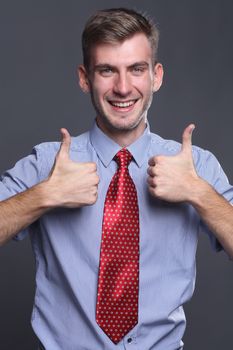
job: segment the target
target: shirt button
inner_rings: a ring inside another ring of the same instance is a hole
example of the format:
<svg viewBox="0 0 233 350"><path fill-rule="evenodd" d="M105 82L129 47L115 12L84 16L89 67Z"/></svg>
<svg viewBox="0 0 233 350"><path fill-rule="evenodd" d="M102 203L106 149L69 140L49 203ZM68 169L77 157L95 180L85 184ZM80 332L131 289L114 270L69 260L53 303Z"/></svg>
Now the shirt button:
<svg viewBox="0 0 233 350"><path fill-rule="evenodd" d="M134 340L132 338L128 338L127 341L129 343L130 343Z"/></svg>

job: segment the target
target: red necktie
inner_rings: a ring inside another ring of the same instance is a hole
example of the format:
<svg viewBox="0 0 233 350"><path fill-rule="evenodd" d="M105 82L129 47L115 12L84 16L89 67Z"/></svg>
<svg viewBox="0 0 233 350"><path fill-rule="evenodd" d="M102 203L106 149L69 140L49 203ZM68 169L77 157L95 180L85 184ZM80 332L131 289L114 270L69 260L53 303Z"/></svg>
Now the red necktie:
<svg viewBox="0 0 233 350"><path fill-rule="evenodd" d="M110 183L105 200L102 234L98 288L96 315L96 321L103 330L114 343L118 343L138 322L138 296L139 274L139 214L136 189L132 179L129 174L128 166L132 158L131 152L124 148L118 152L114 158L118 164L118 168Z"/></svg>

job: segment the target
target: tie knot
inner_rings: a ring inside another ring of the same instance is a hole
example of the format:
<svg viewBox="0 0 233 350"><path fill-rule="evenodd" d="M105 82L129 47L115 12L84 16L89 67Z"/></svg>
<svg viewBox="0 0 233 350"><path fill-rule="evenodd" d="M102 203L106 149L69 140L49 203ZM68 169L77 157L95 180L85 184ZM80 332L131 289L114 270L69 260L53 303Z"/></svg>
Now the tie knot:
<svg viewBox="0 0 233 350"><path fill-rule="evenodd" d="M124 167L128 167L129 164L133 157L131 153L125 148L123 148L116 154L114 158L116 161L119 167L119 168Z"/></svg>

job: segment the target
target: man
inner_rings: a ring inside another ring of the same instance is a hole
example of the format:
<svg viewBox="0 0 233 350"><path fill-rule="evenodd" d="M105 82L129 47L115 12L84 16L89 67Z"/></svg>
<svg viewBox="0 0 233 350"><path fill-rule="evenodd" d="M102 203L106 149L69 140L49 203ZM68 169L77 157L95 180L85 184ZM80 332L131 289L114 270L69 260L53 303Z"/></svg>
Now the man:
<svg viewBox="0 0 233 350"><path fill-rule="evenodd" d="M233 191L216 159L212 154L197 147L192 147L191 138L194 124L187 126L183 133L182 144L166 140L150 132L147 116L154 92L158 91L162 83L163 67L157 60L158 30L148 19L132 10L122 9L98 11L87 23L83 35L84 64L78 68L80 86L85 93L90 92L97 117L91 130L77 137L71 138L68 131L63 128L61 146L57 143L46 143L36 146L31 155L19 161L14 168L5 173L0 184L0 237L1 245L13 237L20 240L29 232L36 259L36 291L32 319L32 326L40 342L40 348L48 350L75 349L137 349L174 350L183 348L182 338L185 328L185 318L182 306L192 296L195 279L195 255L199 230L207 232L216 250L224 249L229 256L233 257L233 209L230 203L233 199Z"/></svg>

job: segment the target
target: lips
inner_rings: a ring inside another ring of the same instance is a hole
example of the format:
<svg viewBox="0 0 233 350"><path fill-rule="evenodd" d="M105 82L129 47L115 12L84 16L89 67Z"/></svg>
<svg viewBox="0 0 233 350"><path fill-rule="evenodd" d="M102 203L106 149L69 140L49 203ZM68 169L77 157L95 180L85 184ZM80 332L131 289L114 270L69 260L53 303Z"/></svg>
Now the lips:
<svg viewBox="0 0 233 350"><path fill-rule="evenodd" d="M137 101L137 99L133 99L135 100L121 101L108 101L111 105L112 107L113 105L114 109L129 109L133 107Z"/></svg>

